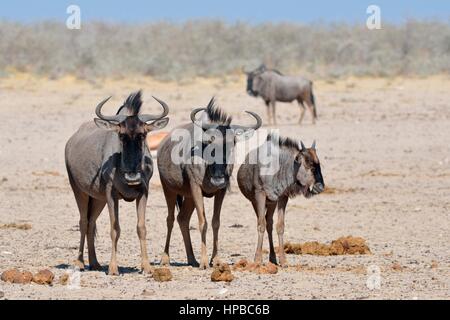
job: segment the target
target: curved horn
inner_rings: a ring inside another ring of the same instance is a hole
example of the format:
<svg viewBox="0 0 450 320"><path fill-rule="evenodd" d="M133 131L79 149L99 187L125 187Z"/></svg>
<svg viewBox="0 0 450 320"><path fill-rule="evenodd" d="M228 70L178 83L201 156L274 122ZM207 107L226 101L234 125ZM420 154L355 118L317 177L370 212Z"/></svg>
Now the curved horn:
<svg viewBox="0 0 450 320"><path fill-rule="evenodd" d="M138 116L141 121L144 122L161 119L167 116L169 112L169 108L167 104L163 101L153 96L152 97L159 103L160 103L163 109L163 111L160 115L156 115L144 114Z"/></svg>
<svg viewBox="0 0 450 320"><path fill-rule="evenodd" d="M95 110L95 112L98 118L99 118L106 121L121 122L124 120L125 120L126 116L122 115L108 116L103 115L101 112L103 105L112 97L110 96L98 104Z"/></svg>
<svg viewBox="0 0 450 320"><path fill-rule="evenodd" d="M316 141L314 140L312 144L311 149L315 150L316 148Z"/></svg>
<svg viewBox="0 0 450 320"><path fill-rule="evenodd" d="M256 120L256 124L253 126L248 126L232 125L231 128L236 129L240 129L245 131L247 130L251 130L251 129L255 130L259 129L262 125L262 121L261 117L257 114L251 111L244 111L254 117Z"/></svg>
<svg viewBox="0 0 450 320"><path fill-rule="evenodd" d="M306 151L306 148L303 142L301 140L300 142L301 148L302 150L300 151Z"/></svg>
<svg viewBox="0 0 450 320"><path fill-rule="evenodd" d="M205 108L197 108L193 110L190 115L190 118L193 123L199 127L203 128L201 129L207 130L211 128L215 128L217 126L203 122L201 122L196 119L196 114L201 111L205 111L207 109Z"/></svg>

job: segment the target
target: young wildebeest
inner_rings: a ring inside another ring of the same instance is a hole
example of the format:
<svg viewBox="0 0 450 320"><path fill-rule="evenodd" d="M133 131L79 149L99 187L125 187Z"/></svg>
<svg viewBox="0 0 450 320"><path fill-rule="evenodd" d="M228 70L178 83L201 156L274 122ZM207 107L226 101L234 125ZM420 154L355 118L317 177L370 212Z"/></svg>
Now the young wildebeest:
<svg viewBox="0 0 450 320"><path fill-rule="evenodd" d="M178 127L161 142L158 152L158 167L162 185L168 208L166 244L161 264L165 265L170 263L169 254L170 240L174 222L174 212L176 204L179 210L177 218L183 237L187 256L188 264L202 268L206 268L208 264L206 246L206 237L207 225L204 206L203 197L214 197L214 211L212 220L213 234L213 248L211 264L220 262L217 255L218 249L218 235L220 223L220 213L222 204L233 168L233 152L237 139L244 139L250 137L263 123L257 114L246 111L255 118L257 123L252 127L232 125L232 119L214 105L214 99L212 99L206 108L199 108L192 111L191 116L191 123ZM201 260L199 265L194 257L190 235L189 224L194 207L197 211L199 222L199 228L201 235ZM196 114L204 110L202 121L196 119ZM182 160L174 161L173 156L182 156Z"/></svg>
<svg viewBox="0 0 450 320"><path fill-rule="evenodd" d="M71 186L73 190L80 213L80 230L81 234L79 254L76 264L80 269L84 269L84 263L83 254L85 237L87 236L90 269L102 270L96 258L94 242L97 218L107 203L109 211L111 227L112 253L108 274L113 275L118 275L118 268L116 259L117 243L120 235L119 216L119 200L123 199L129 202L136 200L137 216L137 231L140 242L143 272L151 272L146 246L145 210L148 195L149 181L153 173L153 167L152 158L145 142L146 134L153 130L164 128L168 122L167 116L169 109L165 103L155 98L163 106L163 111L160 115L139 114L142 103L140 91L129 96L115 116L104 116L101 111L102 107L110 98L106 99L97 106L95 111L98 118L93 121L83 124L67 143L65 151L66 165Z"/></svg>
<svg viewBox="0 0 450 320"><path fill-rule="evenodd" d="M278 207L278 216L277 231L279 239L279 245L280 265L286 266L283 238L284 230L285 210L289 198L301 194L308 198L323 191L324 185L320 164L315 149L315 142L308 150L303 144L287 138L281 139L273 135L269 135L265 143L257 149L252 151L247 155L245 163L239 169L237 178L239 187L244 196L251 201L257 217L258 242L255 257L255 262L260 264L262 260L262 248L264 232L267 227L270 249L270 261L276 264L276 256L273 244L272 234L274 210ZM266 160L260 157L267 154ZM263 167L262 163L272 167ZM258 161L250 161L250 159L258 159Z"/></svg>
<svg viewBox="0 0 450 320"><path fill-rule="evenodd" d="M304 101L312 114L312 123L314 124L317 118L317 114L314 95L312 89L313 84L310 80L297 76L286 76L275 70L267 69L263 64L253 71L249 72L244 71L247 75L247 91L249 95L256 97L261 96L265 102L267 109L267 115L269 120L269 124L276 124L276 120L275 107L276 101L283 102L290 102L297 100L301 110L299 124L301 124L305 111Z"/></svg>

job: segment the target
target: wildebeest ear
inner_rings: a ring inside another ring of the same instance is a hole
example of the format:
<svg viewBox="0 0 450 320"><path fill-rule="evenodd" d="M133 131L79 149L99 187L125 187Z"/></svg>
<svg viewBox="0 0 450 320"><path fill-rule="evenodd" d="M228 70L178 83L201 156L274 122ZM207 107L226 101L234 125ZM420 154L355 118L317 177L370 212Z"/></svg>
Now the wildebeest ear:
<svg viewBox="0 0 450 320"><path fill-rule="evenodd" d="M98 118L94 118L94 121L98 128L107 130L111 130L118 131L119 129L119 125L115 123L104 120Z"/></svg>
<svg viewBox="0 0 450 320"><path fill-rule="evenodd" d="M165 128L169 121L169 118L167 117L165 118L159 119L154 121L150 123L145 125L146 130L149 131L159 130Z"/></svg>

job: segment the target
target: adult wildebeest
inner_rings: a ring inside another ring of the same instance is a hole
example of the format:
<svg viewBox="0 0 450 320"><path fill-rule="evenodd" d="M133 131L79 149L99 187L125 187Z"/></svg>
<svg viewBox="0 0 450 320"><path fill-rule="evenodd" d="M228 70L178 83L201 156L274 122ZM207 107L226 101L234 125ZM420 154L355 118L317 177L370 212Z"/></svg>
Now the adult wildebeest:
<svg viewBox="0 0 450 320"><path fill-rule="evenodd" d="M171 234L174 222L174 212L176 204L180 210L177 218L183 237L187 256L188 264L202 268L206 268L208 263L206 245L206 237L207 225L204 207L203 197L214 197L214 211L212 220L213 234L213 248L211 264L220 262L217 255L218 249L218 234L220 223L220 213L222 204L233 168L235 142L239 139L248 137L261 126L262 122L259 116L252 112L246 111L256 119L256 124L251 127L232 125L232 118L215 106L213 97L206 108L199 108L192 111L191 116L191 123L176 128L162 141L158 151L158 167L162 185L168 208L167 227L167 235L164 253L161 261L163 265L169 264L169 250ZM197 211L199 222L199 228L201 235L201 260L199 265L194 257L190 236L189 223L194 207ZM196 119L196 114L204 110L202 121ZM175 162L173 156L182 157Z"/></svg>
<svg viewBox="0 0 450 320"><path fill-rule="evenodd" d="M163 107L163 112L158 115L140 114L142 102L140 91L129 96L115 116L106 116L100 111L109 98L99 103L95 111L98 118L84 124L80 128L69 140L66 145L65 152L66 165L71 186L73 190L80 214L80 230L81 234L79 254L76 264L80 269L84 269L84 261L83 254L85 237L87 236L90 269L96 270L101 269L96 257L94 242L96 225L96 220L107 203L108 206L111 226L112 252L108 274L113 275L118 275L118 269L116 256L117 244L120 235L119 216L119 200L123 199L129 202L136 200L137 216L137 231L140 242L143 272L151 272L146 246L145 210L148 195L149 181L153 173L153 167L152 158L145 141L147 133L153 130L164 128L168 122L167 116L169 109L166 103L155 98Z"/></svg>
<svg viewBox="0 0 450 320"><path fill-rule="evenodd" d="M285 210L289 198L301 194L308 198L325 190L319 159L316 154L315 143L308 150L303 144L288 138L279 139L276 135L269 135L265 143L248 154L244 164L239 168L237 178L239 187L244 196L251 201L257 217L258 242L254 261L259 264L262 262L262 248L264 232L267 227L270 247L270 262L276 263L276 255L273 244L272 234L274 210L278 207L278 216L277 231L279 239L279 245L280 265L286 266L283 238L284 230ZM263 155L268 157L268 160L261 161ZM262 161L268 166L272 166L271 171L269 167L263 167ZM248 159L258 159L252 163Z"/></svg>
<svg viewBox="0 0 450 320"><path fill-rule="evenodd" d="M317 117L315 99L312 88L313 84L310 80L297 76L285 76L276 70L268 69L262 65L253 71L249 72L244 71L247 76L247 93L252 96L256 97L260 96L265 102L267 109L267 115L269 120L269 124L276 124L276 118L275 107L276 101L283 102L290 102L297 100L301 110L299 125L303 121L305 110L304 102L307 105L312 115L312 123L314 124Z"/></svg>

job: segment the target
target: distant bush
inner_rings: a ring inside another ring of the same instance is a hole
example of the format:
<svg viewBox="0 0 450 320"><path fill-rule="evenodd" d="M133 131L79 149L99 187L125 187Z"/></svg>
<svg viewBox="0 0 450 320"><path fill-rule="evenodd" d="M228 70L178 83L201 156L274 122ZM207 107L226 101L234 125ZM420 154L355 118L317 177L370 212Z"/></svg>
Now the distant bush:
<svg viewBox="0 0 450 320"><path fill-rule="evenodd" d="M83 24L81 30L68 30L63 23L47 22L24 24L4 21L0 23L0 75L11 69L56 77L69 74L88 79L110 76L126 76L132 74L148 75L163 80L176 80L196 76L220 76L239 71L242 67L253 68L264 62L287 73L299 72L319 77L336 77L350 75L372 75L379 76L402 75L425 75L450 72L450 22L410 21L400 25L383 25L383 29L370 31L365 26L345 24L316 24L304 25L292 23L267 23L255 25L240 22L231 24L216 20L199 20L182 23L161 22L135 25L92 22Z"/></svg>

